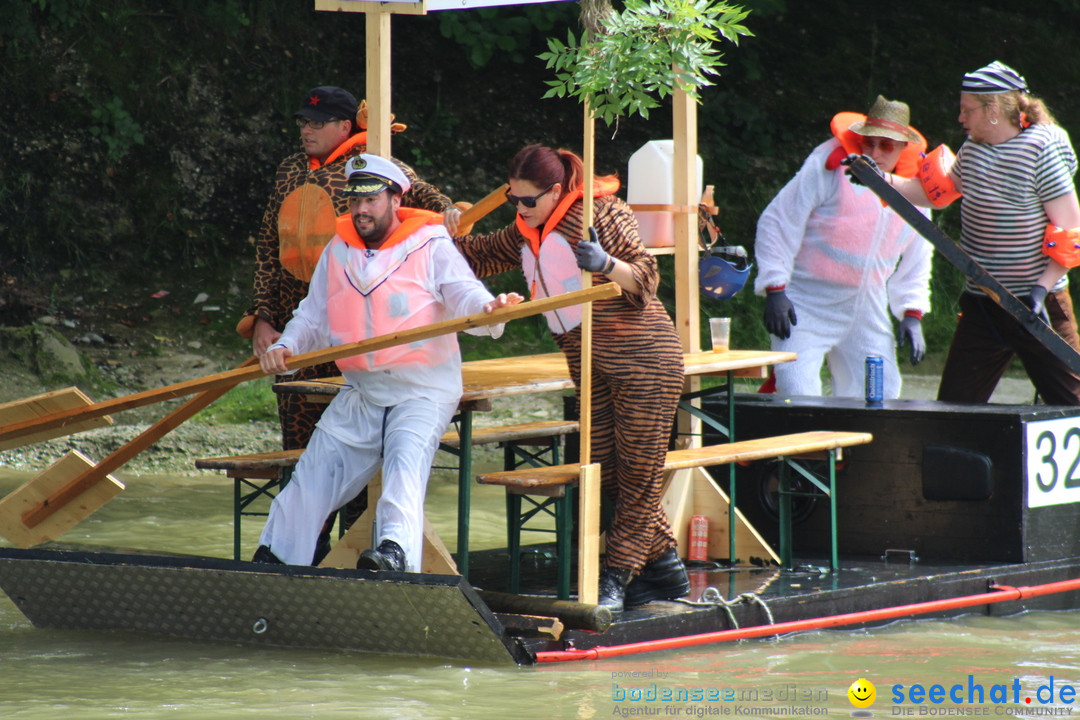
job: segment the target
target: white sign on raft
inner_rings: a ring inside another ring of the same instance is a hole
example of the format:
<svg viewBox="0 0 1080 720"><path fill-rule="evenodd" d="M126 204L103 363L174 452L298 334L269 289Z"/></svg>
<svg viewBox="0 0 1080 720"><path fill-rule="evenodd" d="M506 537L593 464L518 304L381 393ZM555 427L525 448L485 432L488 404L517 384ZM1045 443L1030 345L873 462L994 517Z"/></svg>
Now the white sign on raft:
<svg viewBox="0 0 1080 720"><path fill-rule="evenodd" d="M1027 489L1027 507L1040 507L1080 502L1080 418L1070 417L1029 423L1025 424L1025 446Z"/></svg>

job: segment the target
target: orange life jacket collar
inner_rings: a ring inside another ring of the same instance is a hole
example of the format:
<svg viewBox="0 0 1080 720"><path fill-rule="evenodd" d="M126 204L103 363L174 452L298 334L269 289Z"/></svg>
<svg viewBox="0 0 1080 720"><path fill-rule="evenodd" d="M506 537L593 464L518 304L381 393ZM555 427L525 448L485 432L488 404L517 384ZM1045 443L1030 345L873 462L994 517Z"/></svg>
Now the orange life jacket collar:
<svg viewBox="0 0 1080 720"><path fill-rule="evenodd" d="M560 223L573 203L584 196L583 185L566 194L556 206L545 223L541 231L526 224L520 214L515 219L516 227L527 240L534 255L539 257L540 246L549 233ZM618 191L621 183L616 179L597 179L594 183L594 197L602 197L611 195Z"/></svg>
<svg viewBox="0 0 1080 720"><path fill-rule="evenodd" d="M863 154L860 136L848 129L857 122L865 122L871 126L884 127L902 132L911 131L920 139L914 142L909 142L901 154L893 174L909 178L917 174L920 161L927 148L927 142L920 132L912 127L904 127L886 120L868 119L864 114L849 112L842 112L835 115L830 122L830 129L835 138L841 143L841 147L833 151L826 161L826 168L835 171L846 156L852 154Z"/></svg>
<svg viewBox="0 0 1080 720"><path fill-rule="evenodd" d="M344 141L333 151L328 156L325 162L321 162L317 157L309 156L308 160L309 164L309 170L313 171L330 164L344 155L358 145L363 145L366 149L367 139L367 131L365 130L351 136Z"/></svg>
<svg viewBox="0 0 1080 720"><path fill-rule="evenodd" d="M413 208L401 207L398 211L399 225L378 249L386 249L403 241L409 237L418 229L426 225L435 225L443 223L443 217L439 214L431 211ZM337 234L349 245L362 250L368 249L366 242L359 236L352 221L351 213L346 213L339 216L336 221Z"/></svg>

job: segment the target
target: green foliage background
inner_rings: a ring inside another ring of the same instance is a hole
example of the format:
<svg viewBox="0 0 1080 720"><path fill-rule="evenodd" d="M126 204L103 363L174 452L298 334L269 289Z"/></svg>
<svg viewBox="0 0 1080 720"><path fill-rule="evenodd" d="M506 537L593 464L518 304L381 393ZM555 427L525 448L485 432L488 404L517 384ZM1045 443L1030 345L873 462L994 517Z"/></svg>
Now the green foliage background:
<svg viewBox="0 0 1080 720"><path fill-rule="evenodd" d="M223 278L246 287L250 282L251 243L278 161L298 147L290 117L305 89L335 83L364 95L364 16L314 12L312 0L15 0L0 5L0 86L5 110L0 139L0 326L26 322L4 299L18 286L50 287L57 298L91 287L118 292L129 283L157 275ZM727 241L752 247L756 217L814 147L828 136L828 121L840 110L864 111L878 93L910 103L913 123L930 141L958 147L963 139L955 116L961 75L997 58L1019 69L1068 130L1080 129L1080 98L1074 90L1080 64L1078 1L912 0L896 4L849 1L746 0L751 13L744 23L754 36L723 45L725 68L714 86L703 88L697 123L706 184L714 185ZM576 2L393 17L393 111L410 129L395 138L395 153L455 199L478 199L502 181L507 160L524 144L539 141L580 150L581 108L574 99L542 99L553 76L538 58L549 38L579 33ZM670 115L663 106L645 118L625 118L614 137L598 130L597 170L625 175L628 156L647 140L671 137ZM949 266L935 268L934 311L926 323L931 353L943 353L952 329L959 279ZM765 347L760 299L745 291L728 303L703 302L703 314L736 316L735 343L747 347ZM544 344L542 327L514 328L522 343ZM956 210L938 216L947 232L956 235ZM481 230L511 221L503 208ZM661 293L671 298L670 272Z"/></svg>

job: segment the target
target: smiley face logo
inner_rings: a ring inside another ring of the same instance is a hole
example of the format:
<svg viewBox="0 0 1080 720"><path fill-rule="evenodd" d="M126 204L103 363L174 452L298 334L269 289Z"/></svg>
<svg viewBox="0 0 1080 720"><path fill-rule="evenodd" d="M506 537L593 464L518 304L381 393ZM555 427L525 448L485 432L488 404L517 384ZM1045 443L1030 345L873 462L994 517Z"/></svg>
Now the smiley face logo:
<svg viewBox="0 0 1080 720"><path fill-rule="evenodd" d="M859 708L868 708L876 701L876 688L872 683L864 678L860 678L849 686L847 693L849 700L854 707Z"/></svg>

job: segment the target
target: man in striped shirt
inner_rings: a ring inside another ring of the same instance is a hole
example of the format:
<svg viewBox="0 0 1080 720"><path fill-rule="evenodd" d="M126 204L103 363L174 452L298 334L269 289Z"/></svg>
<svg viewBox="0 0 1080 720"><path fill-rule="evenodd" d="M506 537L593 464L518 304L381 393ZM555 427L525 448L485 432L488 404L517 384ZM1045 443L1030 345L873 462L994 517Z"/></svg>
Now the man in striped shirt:
<svg viewBox="0 0 1080 720"><path fill-rule="evenodd" d="M961 245L972 257L1054 328L1061 337L1080 352L1080 343L1066 273L1075 263L1053 252L1052 234L1080 228L1080 209L1073 179L1078 162L1067 133L1058 125L1042 101L1030 95L1025 79L1005 64L996 62L964 76L961 90L959 121L969 135L951 167L945 167L943 180L951 181L963 198L961 210ZM1013 357L1018 355L1041 398L1048 404L1080 405L1080 379L987 295L969 282L959 302L961 313L942 376L937 399L956 402L987 402ZM895 178L894 183L911 201L924 205L931 204L922 180Z"/></svg>

